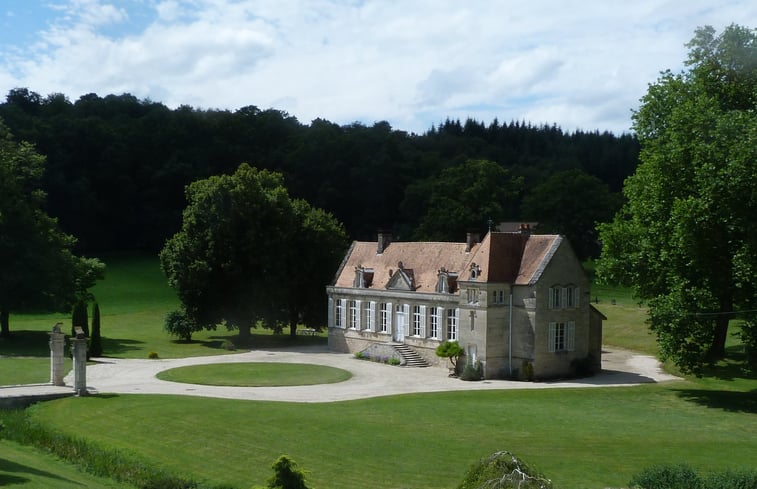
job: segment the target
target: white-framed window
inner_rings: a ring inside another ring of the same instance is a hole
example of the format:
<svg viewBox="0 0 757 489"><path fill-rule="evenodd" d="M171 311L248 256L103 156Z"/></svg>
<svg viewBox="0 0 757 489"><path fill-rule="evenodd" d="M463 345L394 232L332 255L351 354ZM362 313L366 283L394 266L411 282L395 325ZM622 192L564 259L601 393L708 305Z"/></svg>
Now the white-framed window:
<svg viewBox="0 0 757 489"><path fill-rule="evenodd" d="M548 343L548 348L550 352L573 351L575 346L575 321L570 321L566 322L549 322Z"/></svg>
<svg viewBox="0 0 757 489"><path fill-rule="evenodd" d="M425 327L426 305L414 305L413 308L413 336L425 337Z"/></svg>
<svg viewBox="0 0 757 489"><path fill-rule="evenodd" d="M336 327L343 328L345 327L345 322L346 314L345 310L346 306L346 299L338 299L336 302L335 319L335 323Z"/></svg>
<svg viewBox="0 0 757 489"><path fill-rule="evenodd" d="M549 287L549 309L574 308L579 307L579 296L580 288L573 285L569 285L564 287L558 286Z"/></svg>
<svg viewBox="0 0 757 489"><path fill-rule="evenodd" d="M363 305L363 313L362 324L363 328L371 332L375 331L375 310L376 302L372 301L366 301Z"/></svg>
<svg viewBox="0 0 757 489"><path fill-rule="evenodd" d="M504 302L504 290L494 290L492 296L492 302L496 304L503 304Z"/></svg>
<svg viewBox="0 0 757 489"><path fill-rule="evenodd" d="M351 300L349 303L349 314L348 327L352 329L360 329L360 301L355 300Z"/></svg>
<svg viewBox="0 0 757 489"><path fill-rule="evenodd" d="M391 323L392 303L380 303L379 307L380 315L380 332L385 333L390 333Z"/></svg>
<svg viewBox="0 0 757 489"><path fill-rule="evenodd" d="M453 308L449 308L447 311L447 339L450 341L458 341L458 325L459 309Z"/></svg>
<svg viewBox="0 0 757 489"><path fill-rule="evenodd" d="M479 301L479 290L476 288L469 288L467 291L467 299L469 304L477 304Z"/></svg>
<svg viewBox="0 0 757 489"><path fill-rule="evenodd" d="M434 339L441 339L441 327L444 308L432 307L430 315L430 332L429 336Z"/></svg>

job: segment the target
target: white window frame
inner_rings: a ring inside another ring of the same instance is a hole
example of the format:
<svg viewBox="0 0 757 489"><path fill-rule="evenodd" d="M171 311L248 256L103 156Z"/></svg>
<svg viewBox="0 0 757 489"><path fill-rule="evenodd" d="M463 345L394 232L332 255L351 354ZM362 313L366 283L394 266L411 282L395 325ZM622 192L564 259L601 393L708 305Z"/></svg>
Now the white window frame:
<svg viewBox="0 0 757 489"><path fill-rule="evenodd" d="M391 333L392 315L392 303L388 302L384 302L379 305L380 313L380 333Z"/></svg>
<svg viewBox="0 0 757 489"><path fill-rule="evenodd" d="M450 341L457 341L459 337L459 308L450 308L446 310L447 318L447 339Z"/></svg>
<svg viewBox="0 0 757 489"><path fill-rule="evenodd" d="M420 337L425 337L425 329L426 305L413 305L413 319L412 323L413 329L413 336Z"/></svg>
<svg viewBox="0 0 757 489"><path fill-rule="evenodd" d="M442 323L443 313L444 309L439 307L432 307L430 313L430 332L429 337L435 339L440 339L440 327Z"/></svg>
<svg viewBox="0 0 757 489"><path fill-rule="evenodd" d="M549 352L575 351L575 321L568 321L566 322L549 322L548 341L548 348Z"/></svg>
<svg viewBox="0 0 757 489"><path fill-rule="evenodd" d="M336 321L335 326L341 328L345 328L346 320L346 299L338 299L336 302Z"/></svg>
<svg viewBox="0 0 757 489"><path fill-rule="evenodd" d="M357 300L351 300L349 303L348 312L349 316L348 321L348 325L349 329L360 329L361 301Z"/></svg>
<svg viewBox="0 0 757 489"><path fill-rule="evenodd" d="M375 311L376 301L365 301L363 309L363 319L362 324L366 331L375 332Z"/></svg>

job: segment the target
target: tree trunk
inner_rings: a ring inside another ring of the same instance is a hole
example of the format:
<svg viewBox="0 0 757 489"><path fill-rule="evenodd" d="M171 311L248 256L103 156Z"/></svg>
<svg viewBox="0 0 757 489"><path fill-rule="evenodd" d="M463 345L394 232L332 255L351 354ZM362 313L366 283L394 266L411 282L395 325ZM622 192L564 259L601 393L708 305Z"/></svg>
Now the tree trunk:
<svg viewBox="0 0 757 489"><path fill-rule="evenodd" d="M729 322L730 322L730 313L733 309L731 300L729 298L725 299L721 299L720 314L715 321L715 325L712 344L708 353L710 360L716 360L721 359L725 357L725 344L727 339Z"/></svg>
<svg viewBox="0 0 757 489"><path fill-rule="evenodd" d="M289 324L290 330L290 337L295 340L296 336L297 326L297 321L295 320L290 320Z"/></svg>
<svg viewBox="0 0 757 489"><path fill-rule="evenodd" d="M238 329L239 329L239 337L243 344L249 342L251 336L250 327L251 326L244 326L240 325Z"/></svg>
<svg viewBox="0 0 757 489"><path fill-rule="evenodd" d="M9 311L5 306L0 306L0 337L6 338L10 337L9 322Z"/></svg>

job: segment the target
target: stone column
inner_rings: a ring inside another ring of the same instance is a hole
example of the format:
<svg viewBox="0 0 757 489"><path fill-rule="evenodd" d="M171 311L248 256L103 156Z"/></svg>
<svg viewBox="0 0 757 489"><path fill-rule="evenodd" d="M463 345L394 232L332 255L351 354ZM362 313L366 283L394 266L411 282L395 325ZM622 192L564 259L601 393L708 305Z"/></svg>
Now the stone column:
<svg viewBox="0 0 757 489"><path fill-rule="evenodd" d="M52 332L48 333L50 336L49 344L50 348L50 384L57 386L64 386L64 362L65 336L61 330L62 323L59 322L53 327Z"/></svg>
<svg viewBox="0 0 757 489"><path fill-rule="evenodd" d="M74 382L74 390L76 395L81 396L87 395L86 377L87 345L87 339L80 327L76 327L76 337L71 339L72 344L71 349L73 356Z"/></svg>

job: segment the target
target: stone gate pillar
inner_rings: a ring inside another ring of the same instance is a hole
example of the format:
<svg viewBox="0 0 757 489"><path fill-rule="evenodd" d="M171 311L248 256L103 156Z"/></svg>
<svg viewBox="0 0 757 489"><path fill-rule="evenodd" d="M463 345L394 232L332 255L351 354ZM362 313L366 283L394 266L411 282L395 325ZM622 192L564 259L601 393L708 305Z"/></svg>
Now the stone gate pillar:
<svg viewBox="0 0 757 489"><path fill-rule="evenodd" d="M50 348L50 383L55 386L64 386L64 366L65 334L62 333L61 329L62 323L59 322L53 326L52 332L48 333L50 336L49 344Z"/></svg>
<svg viewBox="0 0 757 489"><path fill-rule="evenodd" d="M81 328L77 327L75 337L70 340L72 344L71 349L73 356L74 382L74 391L76 395L83 396L88 394L86 384L87 339L84 334Z"/></svg>

